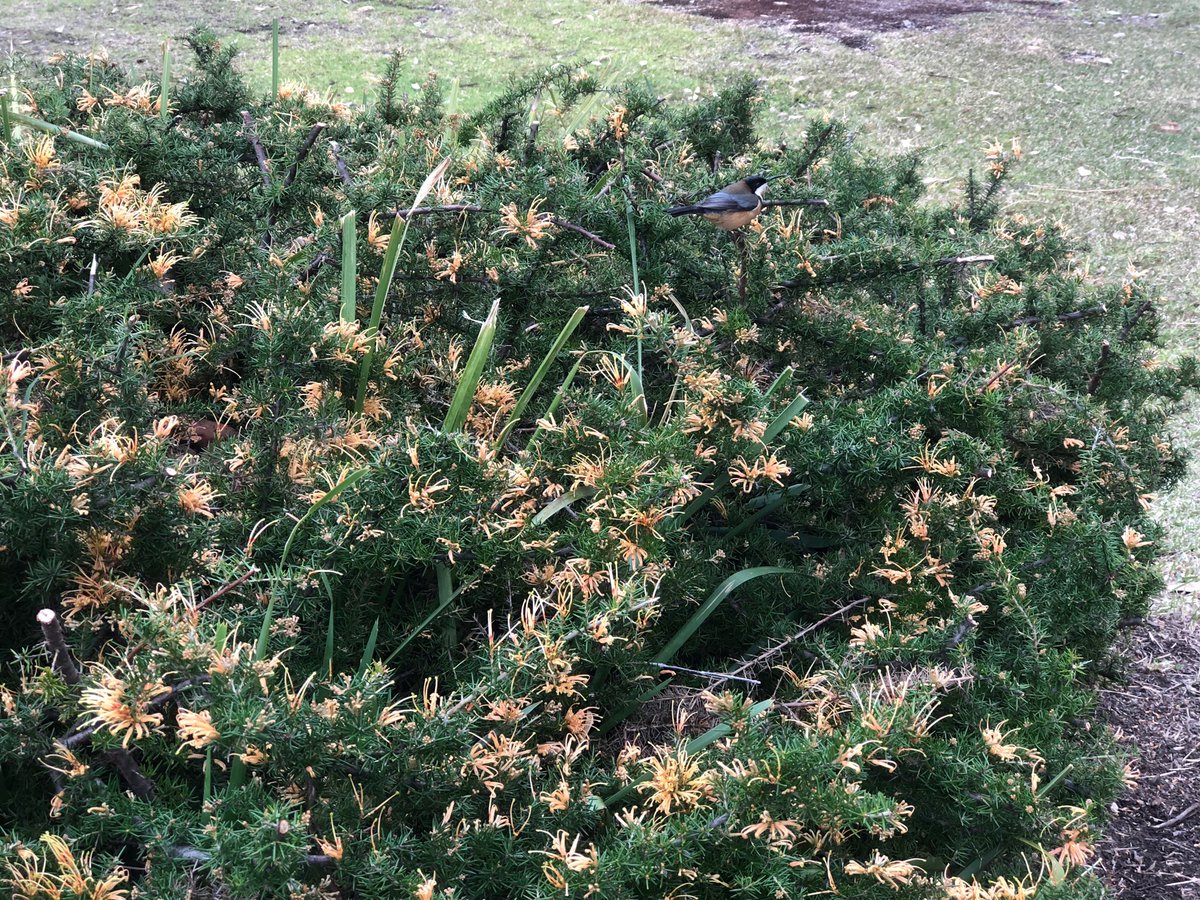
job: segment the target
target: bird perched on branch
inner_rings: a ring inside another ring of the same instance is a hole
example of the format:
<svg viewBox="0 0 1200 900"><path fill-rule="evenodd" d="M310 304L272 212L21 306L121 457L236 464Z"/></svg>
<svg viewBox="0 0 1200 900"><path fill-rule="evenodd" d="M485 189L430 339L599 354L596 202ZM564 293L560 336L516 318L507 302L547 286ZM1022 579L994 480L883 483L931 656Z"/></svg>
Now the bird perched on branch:
<svg viewBox="0 0 1200 900"><path fill-rule="evenodd" d="M666 212L672 216L689 215L700 215L724 231L733 231L747 225L759 215L763 208L763 194L767 188L769 179L759 175L752 175L731 184L712 194L698 203L670 208Z"/></svg>

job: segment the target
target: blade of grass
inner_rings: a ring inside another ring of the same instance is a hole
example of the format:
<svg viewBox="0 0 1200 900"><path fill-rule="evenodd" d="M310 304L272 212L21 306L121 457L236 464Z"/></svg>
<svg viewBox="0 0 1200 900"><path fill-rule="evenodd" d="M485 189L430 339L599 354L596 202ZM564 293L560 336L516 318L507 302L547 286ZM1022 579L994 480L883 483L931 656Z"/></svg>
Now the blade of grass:
<svg viewBox="0 0 1200 900"><path fill-rule="evenodd" d="M280 557L279 568L282 573L294 541L301 528L314 517L318 511L337 497L342 492L355 484L365 476L368 470L360 469L345 476L332 488L310 506L306 512L296 523L288 537ZM269 645L270 633L274 618L277 592L272 590L269 597L263 621L255 648L255 661L260 662L265 660ZM245 762L240 758L236 758L231 762L229 786L232 789L240 788L245 779Z"/></svg>
<svg viewBox="0 0 1200 900"><path fill-rule="evenodd" d="M395 657L401 653L409 644L443 612L448 608L455 598L474 582L465 583L455 590L451 590L452 584L449 571L444 565L437 564L439 605L418 624L401 643L384 661L384 665L389 665Z"/></svg>
<svg viewBox="0 0 1200 900"><path fill-rule="evenodd" d="M536 514L531 521L532 525L537 526L542 525L559 512L573 504L576 500L590 498L596 494L596 489L589 486L584 485L567 492L557 498Z"/></svg>
<svg viewBox="0 0 1200 900"><path fill-rule="evenodd" d="M768 426L763 437L763 442L768 443L778 436L791 421L795 417L809 404L809 400L801 393L786 407L775 418Z"/></svg>
<svg viewBox="0 0 1200 900"><path fill-rule="evenodd" d="M328 595L330 604L324 654L321 669L323 676L332 677L332 662L335 643L335 607L333 591L326 573L322 572L320 578Z"/></svg>
<svg viewBox="0 0 1200 900"><path fill-rule="evenodd" d="M345 476L337 484L311 505L304 515L297 521L285 543L279 562L279 569L283 570L296 537L304 525L313 518L318 511L337 497L342 492L355 484L365 476L368 470L360 469ZM270 629L273 623L276 595L273 591L269 599L265 617L260 632L255 654L256 661L264 661L268 649Z"/></svg>
<svg viewBox="0 0 1200 900"><path fill-rule="evenodd" d="M342 250L341 265L342 277L340 318L343 323L350 323L357 319L357 229L356 212L352 210L341 219L342 233Z"/></svg>
<svg viewBox="0 0 1200 900"><path fill-rule="evenodd" d="M629 182L627 176L624 180L626 216L630 253L633 287L633 293L636 295L641 293L640 285L635 220L635 213L630 195Z"/></svg>
<svg viewBox="0 0 1200 900"><path fill-rule="evenodd" d="M203 803L208 804L212 795L213 748L211 744L206 748L206 752L203 777Z"/></svg>
<svg viewBox="0 0 1200 900"><path fill-rule="evenodd" d="M589 306L582 306L577 308L563 328L524 390L495 443L495 447L500 447L514 428L546 376L555 359L576 329L588 311Z"/></svg>
<svg viewBox="0 0 1200 900"><path fill-rule="evenodd" d="M581 353L563 381L541 419L548 420L552 417L576 378L584 360L590 354L590 350ZM531 436L527 446L527 450L533 447L542 430L540 424Z"/></svg>
<svg viewBox="0 0 1200 900"><path fill-rule="evenodd" d="M279 40L279 18L274 18L272 24L272 101L274 101L279 97L280 75Z"/></svg>
<svg viewBox="0 0 1200 900"><path fill-rule="evenodd" d="M774 381L763 396L764 405L770 399L777 389L789 382L795 370L793 366L787 366Z"/></svg>
<svg viewBox="0 0 1200 900"><path fill-rule="evenodd" d="M360 680L365 676L367 670L371 663L373 658L378 637L380 621L378 617L376 617L361 658L356 678Z"/></svg>
<svg viewBox="0 0 1200 900"><path fill-rule="evenodd" d="M623 366L627 374L632 395L631 405L639 414L643 427L649 423L648 408L640 370L634 368L622 354L606 351Z"/></svg>
<svg viewBox="0 0 1200 900"><path fill-rule="evenodd" d="M164 125L170 121L169 103L172 59L169 40L163 42L162 69L162 77L160 89L160 120Z"/></svg>
<svg viewBox="0 0 1200 900"><path fill-rule="evenodd" d="M409 215L401 216L397 215L394 221L383 263L370 318L365 334L373 338L377 334L385 303L394 275L399 252L406 239L411 218L411 211L417 208L434 187L450 166L451 157L447 157L430 172L418 190L409 209ZM361 363L360 376L354 411L361 415L375 352L375 345L373 341Z"/></svg>
<svg viewBox="0 0 1200 900"><path fill-rule="evenodd" d="M458 115L460 100L460 82L459 78L453 78L448 99L444 108L444 118L445 126L443 131L441 144L443 148L457 145L460 120Z"/></svg>
<svg viewBox="0 0 1200 900"><path fill-rule="evenodd" d="M481 328L474 346L464 369L443 424L443 430L447 432L461 431L483 374L495 335L500 301L498 297L494 302Z"/></svg>
<svg viewBox="0 0 1200 900"><path fill-rule="evenodd" d="M8 95L7 89L0 89L0 125L4 142L7 144L11 143L12 135Z"/></svg>
<svg viewBox="0 0 1200 900"><path fill-rule="evenodd" d="M641 292L638 259L635 215L629 178L625 176L623 185L625 197L626 217L629 243L634 297L640 296ZM643 326L640 321L637 337L637 363L638 385L639 391L644 383L643 345ZM641 392L644 412L648 418L648 406L644 392Z"/></svg>

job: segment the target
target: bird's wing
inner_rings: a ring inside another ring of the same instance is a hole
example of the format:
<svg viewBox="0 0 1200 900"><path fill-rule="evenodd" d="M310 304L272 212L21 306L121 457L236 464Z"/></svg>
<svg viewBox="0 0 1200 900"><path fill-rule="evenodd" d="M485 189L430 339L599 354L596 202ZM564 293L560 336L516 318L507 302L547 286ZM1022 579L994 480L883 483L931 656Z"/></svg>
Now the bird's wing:
<svg viewBox="0 0 1200 900"><path fill-rule="evenodd" d="M719 191L694 205L699 209L706 212L754 211L759 205L761 200L756 194L734 194L724 191Z"/></svg>

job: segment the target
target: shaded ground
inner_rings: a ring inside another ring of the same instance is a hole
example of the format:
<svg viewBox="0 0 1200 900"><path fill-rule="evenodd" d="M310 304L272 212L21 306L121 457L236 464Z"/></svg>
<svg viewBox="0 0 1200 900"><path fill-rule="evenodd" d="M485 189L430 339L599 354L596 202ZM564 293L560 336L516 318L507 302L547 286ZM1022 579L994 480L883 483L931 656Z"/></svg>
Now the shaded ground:
<svg viewBox="0 0 1200 900"><path fill-rule="evenodd" d="M828 34L853 47L867 47L870 32L906 29L929 29L943 25L950 17L964 14L1010 10L1021 7L1042 13L1058 4L1049 0L913 0L648 0L654 4L679 8L712 18L762 22L766 24L782 25L796 31Z"/></svg>
<svg viewBox="0 0 1200 900"><path fill-rule="evenodd" d="M1100 872L1120 900L1197 900L1200 896L1200 629L1176 617L1161 617L1125 632L1118 648L1128 661L1128 681L1100 690L1101 710L1129 743L1142 775L1138 787L1120 798L1100 850Z"/></svg>

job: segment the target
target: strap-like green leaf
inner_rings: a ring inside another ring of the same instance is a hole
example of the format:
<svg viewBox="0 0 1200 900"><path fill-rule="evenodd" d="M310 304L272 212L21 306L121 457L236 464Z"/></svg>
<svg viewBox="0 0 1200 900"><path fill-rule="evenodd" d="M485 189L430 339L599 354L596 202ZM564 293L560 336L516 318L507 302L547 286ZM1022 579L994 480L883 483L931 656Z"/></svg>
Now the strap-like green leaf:
<svg viewBox="0 0 1200 900"><path fill-rule="evenodd" d="M496 298L481 328L475 344L466 364L443 424L444 432L460 432L465 423L479 385L495 335L500 301Z"/></svg>
<svg viewBox="0 0 1200 900"><path fill-rule="evenodd" d="M796 570L789 568L770 566L747 568L732 575L723 581L685 624L679 630L665 647L653 659L654 663L669 663L681 647L687 642L714 611L732 592L745 583L764 576L794 574Z"/></svg>

